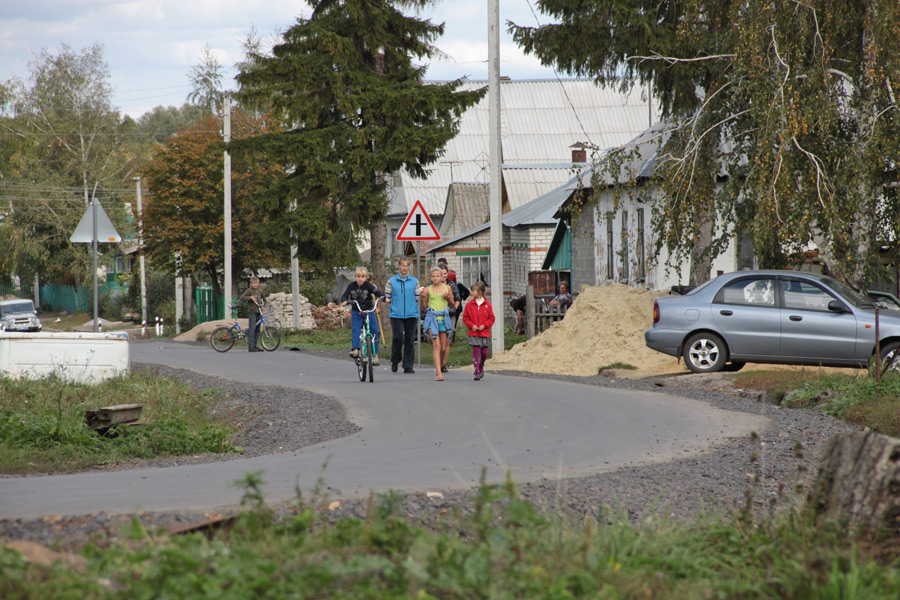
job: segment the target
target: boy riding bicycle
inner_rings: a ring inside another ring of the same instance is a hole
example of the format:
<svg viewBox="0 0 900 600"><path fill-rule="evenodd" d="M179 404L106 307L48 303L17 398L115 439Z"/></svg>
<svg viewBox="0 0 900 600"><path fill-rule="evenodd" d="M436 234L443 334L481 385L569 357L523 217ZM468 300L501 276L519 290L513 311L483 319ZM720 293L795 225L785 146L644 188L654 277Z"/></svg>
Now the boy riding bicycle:
<svg viewBox="0 0 900 600"><path fill-rule="evenodd" d="M362 314L359 310L366 311L372 309L376 298L383 298L384 294L371 283L367 281L368 273L366 267L358 267L355 272L356 281L349 284L341 298L342 305L350 304L352 308L351 318L352 344L351 357L356 359L359 355L360 341L360 332L364 317L368 319L371 330L375 337L373 364L378 366L379 333L378 322L373 313Z"/></svg>

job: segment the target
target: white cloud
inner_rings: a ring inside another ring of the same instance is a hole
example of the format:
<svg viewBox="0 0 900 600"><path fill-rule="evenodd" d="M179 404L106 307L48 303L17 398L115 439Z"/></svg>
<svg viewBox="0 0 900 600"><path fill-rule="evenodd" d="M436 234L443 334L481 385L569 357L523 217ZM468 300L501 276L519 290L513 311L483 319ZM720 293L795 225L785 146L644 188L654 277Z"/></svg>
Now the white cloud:
<svg viewBox="0 0 900 600"><path fill-rule="evenodd" d="M111 71L111 84L116 91L115 104L134 117L157 105L181 105L189 92L187 76L191 66L198 63L203 46L209 45L231 79L231 66L242 57L240 43L253 25L264 38L279 34L294 24L296 17L310 13L305 3L258 0L2 0L4 5L0 18L0 81L27 74L27 62L43 48L56 47L63 41L78 50L100 42ZM435 44L453 59L434 61L427 75L435 79L453 79L467 75L474 79L485 79L487 75L487 2L483 0L445 0L418 16L437 22L446 21L445 35ZM552 72L541 67L533 57L525 57L505 32L507 19L522 25L536 24L526 0L502 0L501 5L501 74L519 78L552 77Z"/></svg>

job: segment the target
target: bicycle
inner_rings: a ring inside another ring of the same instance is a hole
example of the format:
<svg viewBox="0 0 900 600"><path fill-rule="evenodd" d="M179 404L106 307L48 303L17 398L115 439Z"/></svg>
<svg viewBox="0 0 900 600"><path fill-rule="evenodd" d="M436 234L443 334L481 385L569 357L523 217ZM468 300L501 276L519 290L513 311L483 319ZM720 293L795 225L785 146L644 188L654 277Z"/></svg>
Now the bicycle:
<svg viewBox="0 0 900 600"><path fill-rule="evenodd" d="M363 311L357 301L353 301L360 313L364 316L360 333L360 345L359 352L355 359L356 364L360 381L364 383L367 375L370 383L374 381L374 357L375 337L370 325L369 319L375 317L365 318L369 313L373 315L381 298L376 298L372 308L369 310Z"/></svg>
<svg viewBox="0 0 900 600"><path fill-rule="evenodd" d="M228 305L232 312L232 316L235 320L234 324L229 327L223 325L216 328L211 334L210 341L212 348L218 352L226 352L232 348L237 340L247 338L250 329L242 329L237 319L236 310L240 305ZM277 327L266 325L265 318L262 311L255 327L257 331L257 339L264 350L273 351L279 347L281 339L281 332Z"/></svg>

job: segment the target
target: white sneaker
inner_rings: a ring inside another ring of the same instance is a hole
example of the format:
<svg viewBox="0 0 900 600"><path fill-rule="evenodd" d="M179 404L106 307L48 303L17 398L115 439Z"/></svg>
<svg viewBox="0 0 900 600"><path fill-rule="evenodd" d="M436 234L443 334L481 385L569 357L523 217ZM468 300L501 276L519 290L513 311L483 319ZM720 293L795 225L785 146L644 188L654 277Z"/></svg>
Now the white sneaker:
<svg viewBox="0 0 900 600"><path fill-rule="evenodd" d="M378 356L374 356L373 359L373 365L375 366L379 366L380 364L380 362Z"/></svg>

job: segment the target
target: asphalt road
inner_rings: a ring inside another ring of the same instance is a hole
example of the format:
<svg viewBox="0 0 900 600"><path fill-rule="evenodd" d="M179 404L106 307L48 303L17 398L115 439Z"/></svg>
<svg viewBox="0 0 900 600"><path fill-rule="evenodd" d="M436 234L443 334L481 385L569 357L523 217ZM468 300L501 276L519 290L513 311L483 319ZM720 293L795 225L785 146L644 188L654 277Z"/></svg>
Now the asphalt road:
<svg viewBox="0 0 900 600"><path fill-rule="evenodd" d="M377 368L374 383L359 383L353 363L279 349L275 353L215 352L208 347L167 341L131 343L131 361L164 364L236 381L307 389L338 398L346 407L349 419L363 428L357 434L290 453L185 466L0 479L0 519L31 518L41 516L176 510L210 510L237 504L243 492L232 484L246 473L262 470L267 501L294 499L297 486L309 491L321 477L331 496L367 495L371 491L467 488L478 483L483 466L490 481L502 481L509 470L518 482L584 475L699 453L721 440L766 428L766 418L721 410L699 401L658 393L609 389L563 382L491 375L475 383L471 370L451 369L443 383L434 382L433 370L423 367L414 374L391 373L388 365Z"/></svg>

